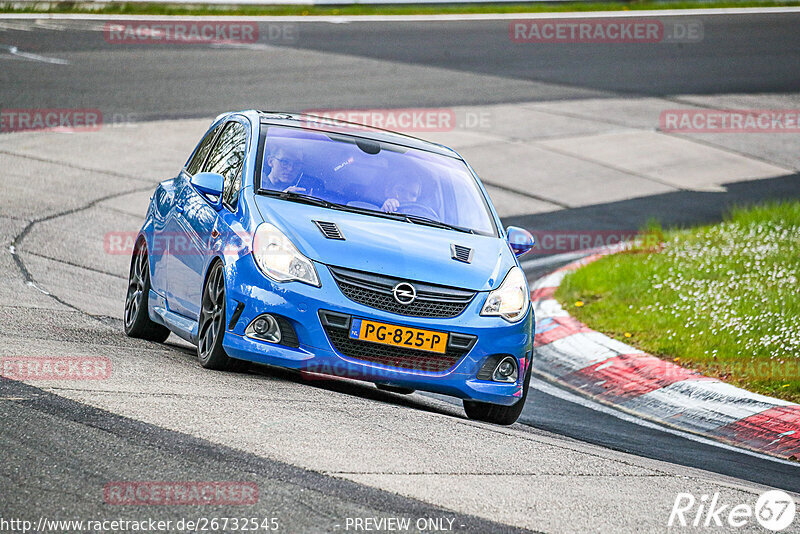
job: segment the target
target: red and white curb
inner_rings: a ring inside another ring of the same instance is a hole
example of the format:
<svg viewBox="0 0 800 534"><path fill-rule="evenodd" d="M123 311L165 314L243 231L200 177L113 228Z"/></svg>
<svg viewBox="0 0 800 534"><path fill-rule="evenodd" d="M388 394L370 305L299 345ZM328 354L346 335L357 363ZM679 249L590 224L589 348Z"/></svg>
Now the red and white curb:
<svg viewBox="0 0 800 534"><path fill-rule="evenodd" d="M643 418L734 445L787 459L800 460L800 405L750 392L660 359L592 330L569 315L553 297L567 273L618 249L610 249L575 261L538 280L531 288L531 297L536 316L535 354L534 365L538 373L596 400Z"/></svg>

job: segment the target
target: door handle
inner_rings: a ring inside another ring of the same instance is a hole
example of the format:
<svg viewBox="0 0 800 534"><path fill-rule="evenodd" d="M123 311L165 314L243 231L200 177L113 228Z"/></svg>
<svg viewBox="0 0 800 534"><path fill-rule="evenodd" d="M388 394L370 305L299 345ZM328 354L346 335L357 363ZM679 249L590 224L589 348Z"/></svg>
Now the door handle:
<svg viewBox="0 0 800 534"><path fill-rule="evenodd" d="M184 207L181 205L176 205L175 207L175 211L178 213L183 213L184 211Z"/></svg>

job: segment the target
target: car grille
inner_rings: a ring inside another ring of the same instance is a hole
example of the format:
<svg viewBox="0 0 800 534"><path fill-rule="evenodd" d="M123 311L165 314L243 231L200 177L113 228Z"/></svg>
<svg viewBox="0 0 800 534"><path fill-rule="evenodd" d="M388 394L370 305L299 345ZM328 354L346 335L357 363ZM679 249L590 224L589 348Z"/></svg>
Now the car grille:
<svg viewBox="0 0 800 534"><path fill-rule="evenodd" d="M343 294L351 300L370 307L405 316L437 318L450 318L461 314L473 299L476 292L443 286L413 282L417 296L413 303L407 305L397 302L393 295L393 288L399 283L407 281L402 279L336 267L328 267Z"/></svg>
<svg viewBox="0 0 800 534"><path fill-rule="evenodd" d="M463 346L456 348L449 346L444 354L435 353L385 345L353 339L349 338L349 328L344 328L324 323L324 328L334 348L344 356L359 360L405 369L434 373L440 373L448 370L458 363L469 350L474 343L475 336L460 336Z"/></svg>

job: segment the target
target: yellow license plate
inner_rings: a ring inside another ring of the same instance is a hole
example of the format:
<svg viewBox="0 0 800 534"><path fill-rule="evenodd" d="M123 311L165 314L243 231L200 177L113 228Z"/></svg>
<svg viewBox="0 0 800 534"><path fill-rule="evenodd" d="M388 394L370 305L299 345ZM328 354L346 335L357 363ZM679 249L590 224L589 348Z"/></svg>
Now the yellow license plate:
<svg viewBox="0 0 800 534"><path fill-rule="evenodd" d="M438 353L445 353L448 337L447 333L412 328L353 318L349 338L377 343Z"/></svg>

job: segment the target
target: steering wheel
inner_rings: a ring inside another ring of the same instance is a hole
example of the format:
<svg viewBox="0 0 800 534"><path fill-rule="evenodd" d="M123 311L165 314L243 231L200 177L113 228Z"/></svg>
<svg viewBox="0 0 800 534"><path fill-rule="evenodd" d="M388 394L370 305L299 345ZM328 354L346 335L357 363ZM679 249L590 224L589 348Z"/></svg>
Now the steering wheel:
<svg viewBox="0 0 800 534"><path fill-rule="evenodd" d="M400 203L397 212L402 213L420 216L436 220L439 221L439 216L433 209L428 206L418 202L407 202L405 203Z"/></svg>

